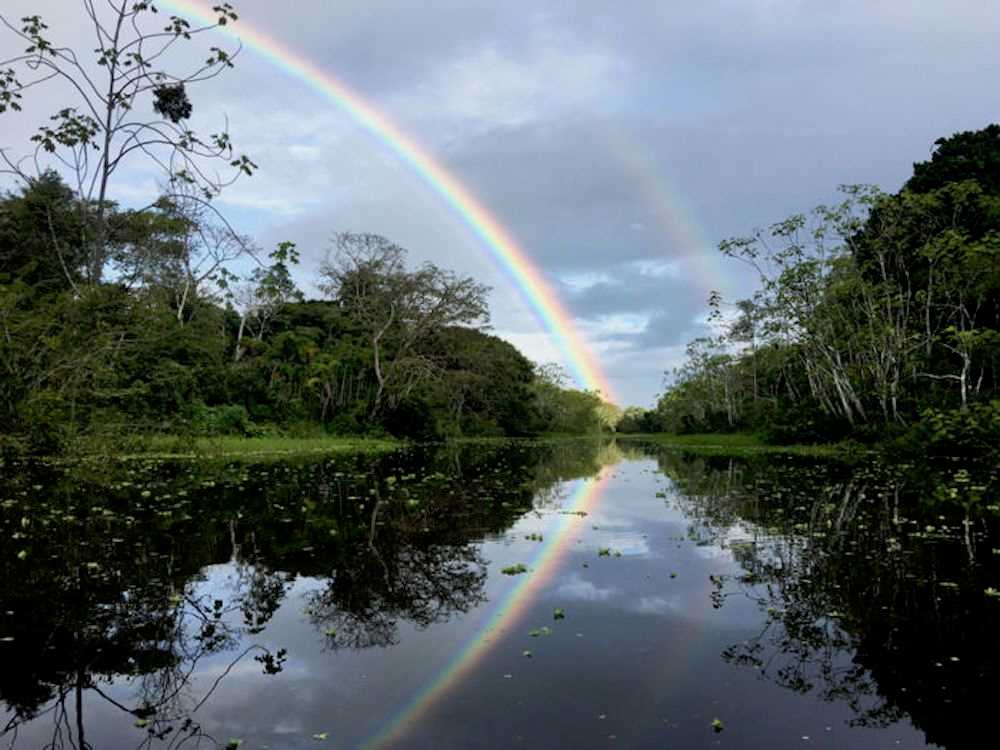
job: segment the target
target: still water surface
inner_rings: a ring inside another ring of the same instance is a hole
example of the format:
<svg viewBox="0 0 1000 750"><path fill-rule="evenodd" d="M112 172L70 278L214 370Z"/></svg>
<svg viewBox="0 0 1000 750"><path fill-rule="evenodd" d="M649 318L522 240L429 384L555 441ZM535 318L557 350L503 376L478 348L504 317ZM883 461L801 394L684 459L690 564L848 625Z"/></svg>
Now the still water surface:
<svg viewBox="0 0 1000 750"><path fill-rule="evenodd" d="M248 462L140 462L63 466L19 466L0 487L0 748L695 747L967 747L988 736L1000 652L1000 574L995 471L832 463L774 455L743 459L698 457L635 443L580 442L427 447L386 455Z"/></svg>

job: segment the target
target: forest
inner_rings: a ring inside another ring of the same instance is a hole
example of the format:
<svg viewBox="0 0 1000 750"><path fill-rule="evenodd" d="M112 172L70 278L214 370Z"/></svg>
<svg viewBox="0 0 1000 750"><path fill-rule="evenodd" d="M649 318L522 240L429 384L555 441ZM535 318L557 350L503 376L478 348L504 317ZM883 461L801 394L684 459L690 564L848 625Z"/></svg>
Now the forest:
<svg viewBox="0 0 1000 750"><path fill-rule="evenodd" d="M329 248L308 248L311 257L326 257L309 286L319 295L308 300L294 281L300 250L287 241L268 251L236 229L220 208L219 195L238 180L253 177L259 165L236 149L228 127L204 135L194 125L207 100L197 91L232 68L241 48L199 44L239 19L233 4L219 3L201 26L180 15L164 16L153 2L134 2L114 8L105 22L92 4L83 2L81 22L92 27L100 46L88 63L82 51L60 44L40 15L0 19L19 52L0 61L0 115L27 118L35 93L68 82L57 111L41 123L24 150L0 143L0 174L7 189L0 197L0 449L52 453L89 441L111 445L135 435L384 435L420 439L459 435L491 436L597 432L610 426L618 412L596 393L573 390L558 366L535 366L511 345L489 333L488 287L430 263L413 266L404 248L375 233L333 233ZM153 169L160 194L146 207L119 199L127 169Z"/></svg>
<svg viewBox="0 0 1000 750"><path fill-rule="evenodd" d="M431 264L409 268L404 249L375 234L339 234L316 280L323 298L306 300L291 278L298 251L286 243L265 257L248 238L235 238L207 212L193 212L169 199L144 212L107 207L109 271L88 278L93 262L80 242L94 206L83 203L54 172L48 172L19 192L6 195L0 203L0 431L46 451L57 450L82 436L117 434L259 435L271 431L294 434L383 434L418 439L455 435L526 435L544 432L599 432L601 400L596 394L571 390L556 367L536 367L510 344L488 333L487 288ZM241 263L254 269L239 279L232 268Z"/></svg>
<svg viewBox="0 0 1000 750"><path fill-rule="evenodd" d="M685 364L667 374L665 390L653 410L627 409L618 430L633 432L712 433L751 432L778 443L850 440L953 455L979 455L996 451L1000 435L1000 124L973 132L962 132L936 141L930 160L914 164L912 175L895 195L864 184L840 187L842 200L720 243L720 252L751 269L759 281L752 297L731 301L714 292L708 301L714 333L689 342Z"/></svg>

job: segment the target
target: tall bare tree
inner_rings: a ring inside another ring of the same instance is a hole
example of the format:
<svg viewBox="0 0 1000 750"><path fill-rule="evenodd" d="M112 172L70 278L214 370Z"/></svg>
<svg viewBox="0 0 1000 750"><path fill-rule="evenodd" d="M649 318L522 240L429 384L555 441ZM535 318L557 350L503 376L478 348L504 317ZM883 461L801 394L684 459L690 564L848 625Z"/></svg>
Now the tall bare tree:
<svg viewBox="0 0 1000 750"><path fill-rule="evenodd" d="M100 283L110 256L109 215L113 199L112 178L135 157L162 168L171 192L183 186L205 204L241 175L251 175L257 166L246 156L235 154L227 126L206 137L199 136L188 124L194 108L188 90L230 69L239 51L212 45L188 70L166 69L177 44L202 38L239 18L229 2L214 5L215 22L198 26L179 16L160 17L156 2L149 0L81 0L81 21L93 34L93 45L84 53L50 39L48 26L39 15L26 16L17 21L0 12L0 24L25 46L20 53L0 61L0 112L21 110L25 91L59 82L71 92L73 99L58 109L31 139L34 146L29 154L17 158L0 146L0 171L28 183L52 165L67 173L87 215L87 277L91 283Z"/></svg>
<svg viewBox="0 0 1000 750"><path fill-rule="evenodd" d="M468 277L462 277L427 263L414 270L407 270L405 249L376 234L339 233L335 237L335 246L320 268L321 286L363 330L372 349L372 365L377 387L372 409L374 413L385 407L391 409L408 396L416 385L435 371L435 363L419 351L419 347L434 331L449 326L487 323L489 314L486 299L489 288Z"/></svg>

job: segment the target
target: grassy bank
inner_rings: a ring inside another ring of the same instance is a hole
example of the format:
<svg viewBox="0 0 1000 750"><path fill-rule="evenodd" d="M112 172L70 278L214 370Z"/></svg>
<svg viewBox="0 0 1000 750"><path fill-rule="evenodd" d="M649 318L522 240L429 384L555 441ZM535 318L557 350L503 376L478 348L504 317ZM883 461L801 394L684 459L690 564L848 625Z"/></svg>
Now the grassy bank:
<svg viewBox="0 0 1000 750"><path fill-rule="evenodd" d="M775 445L766 443L759 437L751 433L689 434L679 435L659 433L623 434L596 433L581 435L574 435L558 433L547 433L536 437L528 438L467 437L455 438L454 442L465 444L499 444L505 442L530 441L541 443L565 443L577 441L607 441L655 443L664 447L682 449L689 452L717 455L735 455L755 453L789 454L820 457L842 455L848 451L847 445L838 443L817 445L800 444L792 445Z"/></svg>
<svg viewBox="0 0 1000 750"><path fill-rule="evenodd" d="M321 435L302 437L276 436L246 437L237 436L189 437L170 435L153 435L135 438L115 450L106 440L86 441L79 452L87 456L113 455L124 458L139 457L169 458L230 457L251 457L335 453L376 453L398 449L403 443L390 438L369 438ZM623 442L642 442L709 455L735 455L755 453L793 454L807 456L833 456L843 452L843 446L835 444L821 445L769 445L753 434L693 434L677 435L654 433L650 434L603 434L580 435L548 434L533 438L455 438L455 442L467 444L497 444L524 440L545 443L562 443L613 439Z"/></svg>
<svg viewBox="0 0 1000 750"><path fill-rule="evenodd" d="M134 448L128 451L127 456L136 456L166 458L226 457L315 454L347 452L356 453L370 453L390 451L398 448L401 444L396 440L335 436L297 437L267 436L257 437L224 436L207 438L187 438L165 435L144 437Z"/></svg>
<svg viewBox="0 0 1000 750"><path fill-rule="evenodd" d="M657 433L653 434L618 435L617 440L650 442L666 447L682 449L691 452L718 455L729 454L765 453L788 454L823 457L834 456L843 452L844 448L838 444L808 445L774 445L765 443L757 436L749 433L691 434L678 435Z"/></svg>

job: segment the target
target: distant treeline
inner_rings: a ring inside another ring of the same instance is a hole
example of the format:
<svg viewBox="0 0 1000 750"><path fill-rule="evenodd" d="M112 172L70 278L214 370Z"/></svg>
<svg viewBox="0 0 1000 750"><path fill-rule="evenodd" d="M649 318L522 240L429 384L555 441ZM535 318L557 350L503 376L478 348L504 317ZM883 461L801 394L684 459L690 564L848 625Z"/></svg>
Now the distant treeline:
<svg viewBox="0 0 1000 750"><path fill-rule="evenodd" d="M172 197L140 212L83 201L53 172L46 172L18 192L0 197L0 432L8 443L48 452L66 447L77 437L162 433L198 435L284 433L388 434L421 439L452 435L527 435L545 432L584 433L601 431L607 409L596 394L566 388L557 368L533 366L514 346L484 331L489 317L486 287L430 264L410 269L404 249L375 234L338 234L316 281L324 298L305 301L290 275L299 252L289 243L267 255L249 238L239 236L199 200Z"/></svg>
<svg viewBox="0 0 1000 750"><path fill-rule="evenodd" d="M913 175L898 193L889 195L869 186L842 186L843 201L721 243L721 252L756 271L760 284L752 297L730 303L714 293L709 302L717 334L690 342L685 364L667 376L667 387L653 410L627 410L619 431L717 432L753 431L775 442L892 441L915 448L959 454L990 452L1000 441L1000 124L979 131L959 133L937 141L930 161L915 164Z"/></svg>

